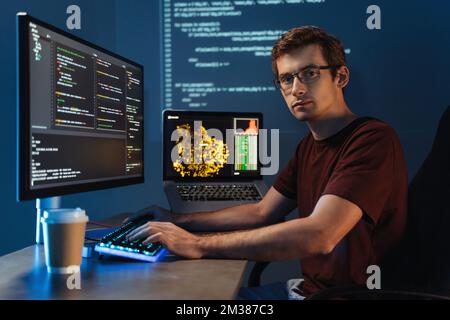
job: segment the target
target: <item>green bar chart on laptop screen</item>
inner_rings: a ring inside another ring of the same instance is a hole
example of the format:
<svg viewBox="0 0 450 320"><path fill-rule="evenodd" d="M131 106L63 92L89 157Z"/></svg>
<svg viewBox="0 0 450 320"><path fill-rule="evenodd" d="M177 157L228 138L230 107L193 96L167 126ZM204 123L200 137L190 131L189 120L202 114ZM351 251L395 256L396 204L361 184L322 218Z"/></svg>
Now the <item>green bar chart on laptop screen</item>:
<svg viewBox="0 0 450 320"><path fill-rule="evenodd" d="M257 123L255 119L236 119L235 125L235 136L234 134L235 142L235 171L244 171L257 170L257 144L258 132ZM237 129L241 129L236 124L242 122L246 123L243 130L238 131Z"/></svg>

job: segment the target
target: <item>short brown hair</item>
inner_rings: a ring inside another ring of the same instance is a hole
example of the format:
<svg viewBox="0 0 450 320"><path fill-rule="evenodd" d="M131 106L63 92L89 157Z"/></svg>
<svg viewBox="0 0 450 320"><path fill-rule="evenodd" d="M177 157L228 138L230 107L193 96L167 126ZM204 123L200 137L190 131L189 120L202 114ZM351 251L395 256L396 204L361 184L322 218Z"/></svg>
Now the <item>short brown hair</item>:
<svg viewBox="0 0 450 320"><path fill-rule="evenodd" d="M335 65L339 66L346 65L345 53L343 45L339 39L319 28L314 26L304 26L291 29L282 35L277 41L272 49L272 68L275 78L278 78L278 71L276 62L278 58L297 49L305 47L312 44L316 44L320 46L324 58L328 65ZM336 69L330 69L333 79L336 77Z"/></svg>

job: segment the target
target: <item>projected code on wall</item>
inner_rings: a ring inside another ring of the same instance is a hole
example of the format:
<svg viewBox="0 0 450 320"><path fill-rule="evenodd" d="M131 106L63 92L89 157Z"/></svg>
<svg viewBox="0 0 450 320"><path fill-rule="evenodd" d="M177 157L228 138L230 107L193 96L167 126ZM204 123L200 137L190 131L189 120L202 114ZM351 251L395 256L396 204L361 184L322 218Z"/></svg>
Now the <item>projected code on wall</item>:
<svg viewBox="0 0 450 320"><path fill-rule="evenodd" d="M298 10L302 8L309 9L324 4L325 0L294 0L276 1L272 0L250 1L196 1L162 0L163 38L163 95L165 108L180 108L221 107L231 96L243 98L242 103L256 103L264 98L264 94L273 95L274 88L271 81L270 55L273 44L286 29L280 23L270 22L270 16L283 16L293 21L285 26L298 24L298 17L292 14L293 9Z"/></svg>

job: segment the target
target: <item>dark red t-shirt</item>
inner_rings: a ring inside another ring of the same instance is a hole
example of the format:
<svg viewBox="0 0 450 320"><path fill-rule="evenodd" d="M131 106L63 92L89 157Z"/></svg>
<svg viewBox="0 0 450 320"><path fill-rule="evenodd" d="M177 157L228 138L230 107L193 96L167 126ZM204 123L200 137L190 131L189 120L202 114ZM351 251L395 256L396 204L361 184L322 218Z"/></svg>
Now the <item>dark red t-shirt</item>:
<svg viewBox="0 0 450 320"><path fill-rule="evenodd" d="M363 210L363 217L351 231L341 240L330 254L308 257L301 260L302 271L305 281L303 285L304 294L307 296L327 287L357 284L365 284L368 277L366 270L369 265L379 265L384 254L398 242L403 233L406 221L407 203L407 168L400 142L394 130L382 121L372 118L358 118L334 135L324 140L315 141L310 133L300 142L294 156L278 177L273 186L279 192L285 196L296 200L301 217L310 216L321 195L332 194L347 199Z"/></svg>

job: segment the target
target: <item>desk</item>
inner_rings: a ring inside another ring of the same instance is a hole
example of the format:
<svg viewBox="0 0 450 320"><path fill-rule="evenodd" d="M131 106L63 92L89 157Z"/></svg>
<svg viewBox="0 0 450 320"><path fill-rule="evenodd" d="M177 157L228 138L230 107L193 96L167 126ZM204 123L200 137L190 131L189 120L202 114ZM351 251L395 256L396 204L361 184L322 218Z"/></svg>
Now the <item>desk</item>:
<svg viewBox="0 0 450 320"><path fill-rule="evenodd" d="M81 267L81 289L69 290L66 285L67 279L70 275L60 275L48 274L46 270L44 249L43 245L34 245L1 257L0 258L0 299L170 299L234 299L241 285L247 262L243 260L221 260L217 259L187 260L169 255L157 263L149 263L109 256L105 256L101 260L97 258L84 258Z"/></svg>

